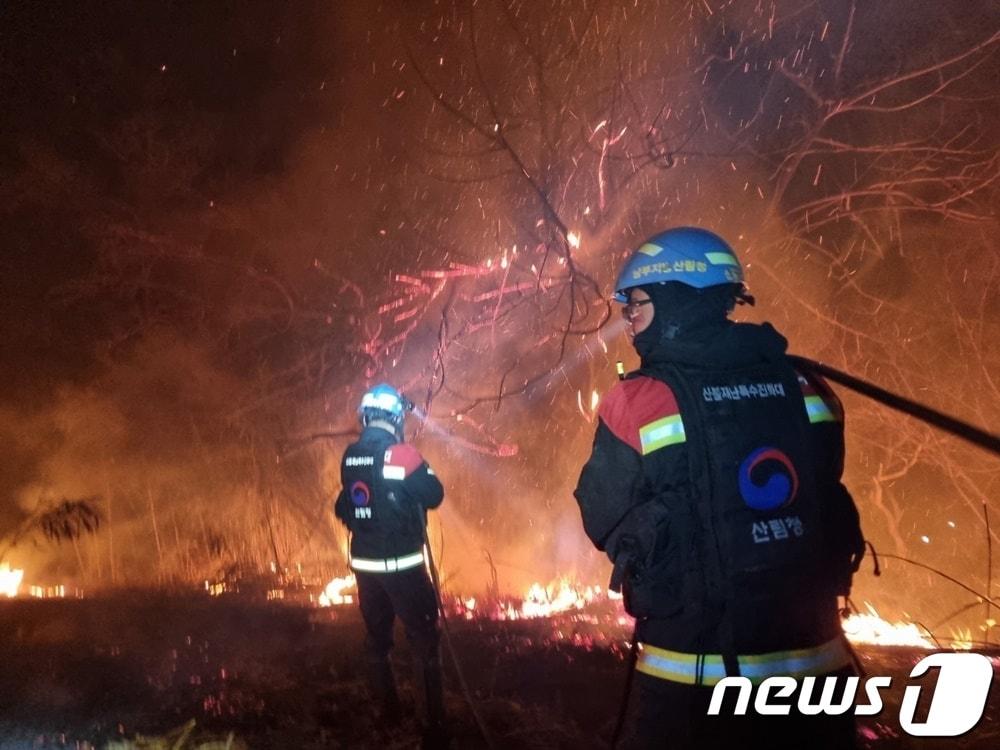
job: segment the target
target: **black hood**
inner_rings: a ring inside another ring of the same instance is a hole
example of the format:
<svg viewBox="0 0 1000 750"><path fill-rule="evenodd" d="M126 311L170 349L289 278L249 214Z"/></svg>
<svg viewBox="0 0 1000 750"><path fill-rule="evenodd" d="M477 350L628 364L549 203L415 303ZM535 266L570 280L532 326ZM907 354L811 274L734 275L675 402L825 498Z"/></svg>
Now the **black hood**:
<svg viewBox="0 0 1000 750"><path fill-rule="evenodd" d="M727 320L699 330L695 335L684 336L671 340L662 340L642 357L642 366L654 368L659 364L675 363L716 368L732 367L782 359L787 349L788 341L768 323L760 324L736 323Z"/></svg>
<svg viewBox="0 0 1000 750"><path fill-rule="evenodd" d="M639 286L652 300L655 313L649 325L633 338L633 344L645 368L661 361L723 367L779 358L786 351L787 341L769 325L736 324L728 319L742 288L740 284L723 284L699 289L677 282L662 282Z"/></svg>
<svg viewBox="0 0 1000 750"><path fill-rule="evenodd" d="M662 282L639 286L652 301L655 314L647 328L634 337L633 345L643 360L663 345L679 340L687 340L709 337L717 329L725 325L727 318L735 303L735 295L739 285L732 284L718 285L700 289L677 282Z"/></svg>
<svg viewBox="0 0 1000 750"><path fill-rule="evenodd" d="M381 445L386 446L402 442L398 435L390 432L385 428L372 424L363 427L361 434L358 440L359 443Z"/></svg>

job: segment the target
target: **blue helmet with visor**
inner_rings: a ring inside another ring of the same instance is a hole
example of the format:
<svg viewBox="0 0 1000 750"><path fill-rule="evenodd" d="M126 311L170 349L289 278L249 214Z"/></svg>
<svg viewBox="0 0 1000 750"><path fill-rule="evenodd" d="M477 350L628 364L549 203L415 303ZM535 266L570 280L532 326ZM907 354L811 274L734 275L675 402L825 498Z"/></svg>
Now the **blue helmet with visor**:
<svg viewBox="0 0 1000 750"><path fill-rule="evenodd" d="M735 295L743 301L750 300L743 287L743 268L732 249L721 237L709 231L694 227L680 227L667 230L650 237L631 256L622 269L615 284L614 300L624 303L628 301L628 290L635 287L663 282L677 282L699 289L726 284L737 285L740 290Z"/></svg>
<svg viewBox="0 0 1000 750"><path fill-rule="evenodd" d="M401 431L406 411L413 409L413 404L397 390L388 384L383 383L373 387L364 394L358 408L358 416L363 427L375 421L382 421L390 423L399 431Z"/></svg>

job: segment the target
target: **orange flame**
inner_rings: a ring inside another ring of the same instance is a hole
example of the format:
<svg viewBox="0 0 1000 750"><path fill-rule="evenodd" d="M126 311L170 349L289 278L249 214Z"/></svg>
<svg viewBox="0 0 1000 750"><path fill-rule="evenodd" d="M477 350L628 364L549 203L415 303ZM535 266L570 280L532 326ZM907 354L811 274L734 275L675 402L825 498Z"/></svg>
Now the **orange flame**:
<svg viewBox="0 0 1000 750"><path fill-rule="evenodd" d="M892 623L881 618L871 603L865 602L868 613L854 613L841 622L843 629L850 642L894 646L911 646L931 649L937 646L914 622L898 622Z"/></svg>
<svg viewBox="0 0 1000 750"><path fill-rule="evenodd" d="M575 585L565 577L546 586L536 582L531 585L519 607L512 604L507 605L503 613L504 619L525 619L551 616L558 613L582 609L605 594L601 586L581 586Z"/></svg>
<svg viewBox="0 0 1000 750"><path fill-rule="evenodd" d="M63 585L48 586L32 585L29 588L29 595L34 598L65 598L66 594L66 587ZM80 596L78 591L77 596Z"/></svg>
<svg viewBox="0 0 1000 750"><path fill-rule="evenodd" d="M616 638L615 633L625 634L632 621L624 612L621 604L622 596L599 585L583 585L562 576L547 585L537 582L532 583L521 599L503 599L494 604L481 602L471 596L456 596L450 599L453 613L465 619L482 618L501 620L519 620L551 617L569 613L574 621L589 622L601 628L598 635L581 635L575 632L564 636L592 641L599 637L605 640ZM842 621L842 628L851 642L888 646L902 646L933 649L943 646L955 649L970 649L972 645L971 631L953 632L949 644L939 644L920 626L912 622L891 622L882 618L870 603L865 602L867 613L854 613ZM319 599L319 604L324 607L353 603L354 596L343 592L356 586L355 576L332 579ZM600 605L610 603L612 608L606 609ZM556 632L557 637L564 637L563 632Z"/></svg>
<svg viewBox="0 0 1000 750"><path fill-rule="evenodd" d="M351 604L354 600L353 594L345 594L344 591L356 587L356 578L352 573L344 577L335 577L327 584L323 592L318 599L319 606L323 607L336 606L347 604Z"/></svg>
<svg viewBox="0 0 1000 750"><path fill-rule="evenodd" d="M24 574L24 569L12 569L5 563L0 566L0 594L12 598L17 596Z"/></svg>

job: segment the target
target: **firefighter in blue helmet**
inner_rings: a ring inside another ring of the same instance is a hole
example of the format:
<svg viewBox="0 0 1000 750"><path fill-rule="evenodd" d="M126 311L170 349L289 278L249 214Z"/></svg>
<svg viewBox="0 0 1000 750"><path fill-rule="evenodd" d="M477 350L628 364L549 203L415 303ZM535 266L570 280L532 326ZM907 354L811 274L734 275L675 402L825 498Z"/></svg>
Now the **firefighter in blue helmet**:
<svg viewBox="0 0 1000 750"><path fill-rule="evenodd" d="M364 393L357 413L363 429L360 438L346 449L340 465L342 487L335 504L335 515L351 530L350 564L356 575L360 608L367 630L366 645L372 689L386 723L399 722L401 709L390 660L395 616L402 620L413 655L423 701L424 747L446 747L440 660L437 599L424 559L426 511L441 505L444 487L418 451L403 441L405 412L413 406L395 389L383 383Z"/></svg>
<svg viewBox="0 0 1000 750"><path fill-rule="evenodd" d="M706 715L714 684L727 675L742 675L757 683L771 675L852 675L851 655L840 628L837 597L846 595L865 548L856 508L841 480L844 452L842 405L824 382L812 373L795 371L786 356L786 341L772 326L735 323L727 318L737 303L753 303L743 283L743 270L732 248L715 233L686 226L662 232L640 246L624 266L615 289L642 365L603 398L592 454L583 469L575 493L588 537L613 560L612 587L623 591L626 609L637 618L636 700L625 742L631 748L736 747L854 747L854 715L802 717L790 697L791 716L734 716L729 701L718 716Z"/></svg>

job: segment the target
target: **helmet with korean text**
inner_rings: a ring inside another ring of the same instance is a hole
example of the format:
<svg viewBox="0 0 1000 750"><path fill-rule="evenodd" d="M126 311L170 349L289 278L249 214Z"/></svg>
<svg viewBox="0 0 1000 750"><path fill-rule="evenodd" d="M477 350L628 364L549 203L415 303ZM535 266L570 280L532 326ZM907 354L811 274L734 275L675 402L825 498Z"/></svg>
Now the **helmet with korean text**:
<svg viewBox="0 0 1000 750"><path fill-rule="evenodd" d="M735 302L753 304L753 298L745 288L743 267L728 243L713 232L695 227L677 227L653 235L635 250L622 268L615 285L615 300L624 303L628 301L628 290L636 287L668 282L675 282L698 289L724 285L732 287Z"/></svg>

